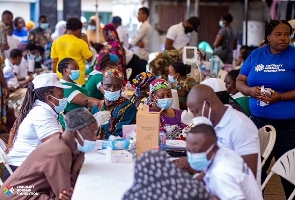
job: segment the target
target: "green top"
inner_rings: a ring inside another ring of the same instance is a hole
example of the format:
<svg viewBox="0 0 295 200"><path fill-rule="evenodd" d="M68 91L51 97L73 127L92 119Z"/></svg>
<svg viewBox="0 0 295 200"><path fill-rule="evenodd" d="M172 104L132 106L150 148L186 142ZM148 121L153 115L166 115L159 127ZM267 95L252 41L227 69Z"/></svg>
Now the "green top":
<svg viewBox="0 0 295 200"><path fill-rule="evenodd" d="M62 83L64 85L71 86L71 88L68 88L64 89L64 95L67 99L69 98L71 94L74 94L78 91L79 92L85 95L85 96L89 96L89 92L83 87L81 87L75 83L68 82L63 80ZM70 104L69 99L66 107L64 111L64 114L68 112L77 108L83 107L85 107L78 104L71 103ZM64 129L65 129L65 125L64 121L63 116L62 114L59 114L59 121L63 128ZM74 91L75 93L73 93Z"/></svg>
<svg viewBox="0 0 295 200"><path fill-rule="evenodd" d="M101 100L105 97L104 96L101 92L97 87L98 83L102 82L103 80L103 74L100 72L96 70L92 71L94 72L91 72L86 83L85 87L89 93L90 95L88 96Z"/></svg>

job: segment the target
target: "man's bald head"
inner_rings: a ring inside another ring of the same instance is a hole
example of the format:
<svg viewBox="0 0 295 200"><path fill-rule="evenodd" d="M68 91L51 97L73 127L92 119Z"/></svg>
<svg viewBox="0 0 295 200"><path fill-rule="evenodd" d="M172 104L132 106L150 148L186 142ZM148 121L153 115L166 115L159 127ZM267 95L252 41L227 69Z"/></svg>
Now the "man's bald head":
<svg viewBox="0 0 295 200"><path fill-rule="evenodd" d="M201 109L202 109L203 104L205 101L210 104L222 104L218 98L217 97L212 88L208 86L203 84L199 84L199 85L194 86L190 91L187 98L187 105L193 114L195 114Z"/></svg>

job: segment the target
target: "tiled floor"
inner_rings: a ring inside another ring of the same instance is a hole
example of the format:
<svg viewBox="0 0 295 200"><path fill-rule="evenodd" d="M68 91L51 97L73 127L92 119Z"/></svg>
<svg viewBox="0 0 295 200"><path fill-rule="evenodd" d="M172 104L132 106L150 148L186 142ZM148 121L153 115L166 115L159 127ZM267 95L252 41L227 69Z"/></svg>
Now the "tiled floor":
<svg viewBox="0 0 295 200"><path fill-rule="evenodd" d="M284 193L283 188L280 181L280 177L277 175L273 175L270 180L267 184L265 189L265 193L264 198L266 200L284 200L286 199ZM273 159L272 164L276 163L275 162Z"/></svg>

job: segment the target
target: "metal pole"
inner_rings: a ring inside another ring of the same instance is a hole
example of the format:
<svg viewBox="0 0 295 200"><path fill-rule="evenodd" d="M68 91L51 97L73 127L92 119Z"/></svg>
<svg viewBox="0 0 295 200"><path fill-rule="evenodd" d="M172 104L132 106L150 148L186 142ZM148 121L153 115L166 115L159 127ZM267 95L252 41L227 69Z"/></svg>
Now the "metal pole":
<svg viewBox="0 0 295 200"><path fill-rule="evenodd" d="M245 24L245 45L248 45L248 7L249 3L248 0L245 0L244 10L245 18L244 16Z"/></svg>
<svg viewBox="0 0 295 200"><path fill-rule="evenodd" d="M96 39L97 43L100 43L99 38L100 24L99 16L98 9L98 0L96 0L96 5L95 3L96 11L96 15L97 19L96 24Z"/></svg>
<svg viewBox="0 0 295 200"><path fill-rule="evenodd" d="M189 19L190 15L190 0L187 0L187 19Z"/></svg>

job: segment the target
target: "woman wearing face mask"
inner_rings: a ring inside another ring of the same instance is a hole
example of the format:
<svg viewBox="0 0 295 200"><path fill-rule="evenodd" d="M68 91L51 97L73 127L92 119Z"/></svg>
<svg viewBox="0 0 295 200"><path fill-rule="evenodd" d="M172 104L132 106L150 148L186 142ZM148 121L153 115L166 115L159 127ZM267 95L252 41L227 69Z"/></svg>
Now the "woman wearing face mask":
<svg viewBox="0 0 295 200"><path fill-rule="evenodd" d="M70 58L65 58L59 62L58 67L58 71L62 74L62 78L61 81L63 85L69 86L71 87L64 90L64 94L67 99L68 103L65 109L64 110L64 114L65 114L70 111L80 107L90 108L95 105L99 102L99 100L91 97L89 97L89 92L83 87L75 82L75 81L79 79L80 73L79 69L78 64L74 59ZM59 119L60 124L62 125L63 129L65 129L65 125L62 114L60 114Z"/></svg>
<svg viewBox="0 0 295 200"><path fill-rule="evenodd" d="M52 73L37 75L29 85L21 109L20 114L17 118L9 134L9 139L6 151L7 153L8 163L14 172L34 149L53 135L53 134L62 132L57 120L58 114L64 110L67 104L67 100L64 97L63 90L69 86L63 85L59 82L56 74ZM9 176L9 172L4 169L3 174L4 181Z"/></svg>
<svg viewBox="0 0 295 200"><path fill-rule="evenodd" d="M118 136L122 137L122 126L125 125L132 124L135 122L136 112L136 108L134 104L133 104L127 99L121 96L121 93L123 89L123 85L124 77L123 73L116 69L110 69L105 72L103 81L102 85L104 92L104 100L100 101L97 105L92 108L92 113L96 113L102 111L109 111L111 114L110 122L105 125L101 126L99 137L102 139L108 139L110 135Z"/></svg>
<svg viewBox="0 0 295 200"><path fill-rule="evenodd" d="M183 128L186 126L181 121L181 116L182 112L183 111L170 108L171 107L173 102L171 88L168 82L167 82L163 79L155 79L150 85L150 93L151 105L150 111L153 112L161 112L160 115L160 130L164 130L166 133L166 138L169 139L177 139L179 138Z"/></svg>
<svg viewBox="0 0 295 200"><path fill-rule="evenodd" d="M220 18L219 25L221 28L218 33L215 40L213 45L215 49L213 54L218 55L223 62L223 63L232 64L233 58L233 49L234 51L237 47L237 37L238 35L236 31L231 28L233 27L229 26L233 19L232 15L229 13ZM227 51L224 57L217 53L217 49L215 48L221 48L224 50L222 51Z"/></svg>
<svg viewBox="0 0 295 200"><path fill-rule="evenodd" d="M105 42L105 40L103 36L102 29L99 24L97 27L97 22L99 22L98 18L95 16L91 16L89 20L89 23L88 28L86 32L86 33L88 40L89 44L92 43L101 43L101 44ZM97 35L96 37L97 28L100 30L98 30L99 32L99 41L97 41Z"/></svg>
<svg viewBox="0 0 295 200"><path fill-rule="evenodd" d="M152 73L148 72L143 72L139 74L132 80L132 81L133 86L135 86L136 90L134 94L131 98L130 101L135 104L138 109L139 109L145 104L149 104L148 98L149 96L149 85L152 81L156 79L156 78Z"/></svg>
<svg viewBox="0 0 295 200"><path fill-rule="evenodd" d="M169 72L168 79L173 89L176 89L178 94L180 106L181 111L182 110L186 110L187 108L186 102L188 93L194 85L198 84L197 80L193 78L188 75L191 71L191 67L190 65L186 65L181 61L176 61L169 66Z"/></svg>

